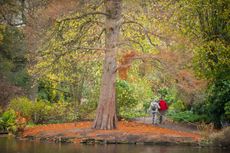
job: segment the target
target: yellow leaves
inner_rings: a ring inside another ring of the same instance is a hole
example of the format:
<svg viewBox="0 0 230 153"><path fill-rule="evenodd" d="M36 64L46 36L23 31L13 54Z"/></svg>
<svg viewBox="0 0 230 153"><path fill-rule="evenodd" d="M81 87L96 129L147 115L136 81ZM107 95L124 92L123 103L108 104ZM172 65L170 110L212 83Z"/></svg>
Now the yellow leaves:
<svg viewBox="0 0 230 153"><path fill-rule="evenodd" d="M81 22L80 21L72 20L68 22L68 26L72 28L78 28L76 27L80 26Z"/></svg>
<svg viewBox="0 0 230 153"><path fill-rule="evenodd" d="M63 34L63 37L65 41L67 41L71 40L75 38L77 34L76 31L70 30L69 30Z"/></svg>
<svg viewBox="0 0 230 153"><path fill-rule="evenodd" d="M223 72L228 71L230 64L229 60L230 58L230 48L228 44L225 44L219 40L215 40L215 41L206 42L202 44L194 50L194 64L196 71L199 76L202 76L207 78L214 77L218 75Z"/></svg>

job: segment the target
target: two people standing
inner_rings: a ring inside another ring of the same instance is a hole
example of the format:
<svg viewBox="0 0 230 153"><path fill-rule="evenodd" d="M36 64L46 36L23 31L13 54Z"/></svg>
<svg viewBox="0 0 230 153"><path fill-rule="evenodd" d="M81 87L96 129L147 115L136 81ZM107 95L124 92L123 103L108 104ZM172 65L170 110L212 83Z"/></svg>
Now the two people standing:
<svg viewBox="0 0 230 153"><path fill-rule="evenodd" d="M149 110L150 108L152 115L152 124L158 124L158 115L160 115L159 119L159 123L160 125L163 121L163 118L166 113L167 109L168 109L168 105L167 105L166 101L165 101L161 98L158 100L153 100L150 105L150 106Z"/></svg>

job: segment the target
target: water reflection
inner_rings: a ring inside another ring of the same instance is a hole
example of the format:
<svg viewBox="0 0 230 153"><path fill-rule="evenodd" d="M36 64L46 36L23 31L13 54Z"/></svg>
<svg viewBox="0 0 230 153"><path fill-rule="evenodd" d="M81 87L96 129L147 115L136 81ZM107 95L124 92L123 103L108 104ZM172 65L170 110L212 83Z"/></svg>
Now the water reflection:
<svg viewBox="0 0 230 153"><path fill-rule="evenodd" d="M228 153L228 150L214 149L206 148L190 147L168 146L162 146L142 145L90 145L68 144L63 144L47 143L43 143L31 141L21 141L17 140L12 137L0 137L0 153Z"/></svg>

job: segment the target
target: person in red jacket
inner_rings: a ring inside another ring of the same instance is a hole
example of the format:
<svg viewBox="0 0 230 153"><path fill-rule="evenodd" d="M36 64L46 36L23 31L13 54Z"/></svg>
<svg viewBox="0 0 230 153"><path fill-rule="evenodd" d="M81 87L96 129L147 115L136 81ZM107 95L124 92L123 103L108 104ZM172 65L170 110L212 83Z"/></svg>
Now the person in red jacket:
<svg viewBox="0 0 230 153"><path fill-rule="evenodd" d="M163 117L168 109L168 104L167 106L166 100L165 102L162 98L159 100L159 104L160 108L159 110L160 116L160 120L159 118L160 125L163 121Z"/></svg>

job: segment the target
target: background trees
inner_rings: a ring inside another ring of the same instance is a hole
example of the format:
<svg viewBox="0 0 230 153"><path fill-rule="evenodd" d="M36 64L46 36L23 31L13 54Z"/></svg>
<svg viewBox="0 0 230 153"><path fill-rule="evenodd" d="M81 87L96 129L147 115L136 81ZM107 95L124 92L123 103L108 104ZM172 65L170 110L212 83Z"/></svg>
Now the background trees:
<svg viewBox="0 0 230 153"><path fill-rule="evenodd" d="M208 80L209 88L206 93L207 94L206 103L208 105L209 115L212 116L210 120L215 122L216 126L221 127L220 120L226 120L227 109L224 110L224 107L229 105L229 100L225 94L228 93L229 94L228 88L229 76L229 70L230 66L229 61L230 54L229 49L229 36L230 32L228 27L229 23L229 2L225 0L212 1L212 0L203 1L195 0L190 3L186 1L180 1L181 7L181 11L185 12L180 17L182 27L185 28L185 32L190 34L195 43L194 50L194 59L193 57L194 68L197 75L204 78ZM221 97L226 97L223 99L219 98Z"/></svg>
<svg viewBox="0 0 230 153"><path fill-rule="evenodd" d="M23 93L23 89L21 88L25 88L27 87L28 75L26 69L26 65L27 61L25 55L26 57L26 51L25 49L26 47L24 34L23 34L22 30L15 27L12 27L4 24L0 24L0 38L1 36L0 45L0 85L1 89L5 89L0 91L0 102L1 100L3 106L5 106L10 99L16 95L22 95Z"/></svg>
<svg viewBox="0 0 230 153"><path fill-rule="evenodd" d="M171 104L170 116L178 114L184 114L186 121L193 114L196 121L204 120L208 122L214 122L220 126L220 120L229 121L229 102L228 98L229 88L229 41L228 16L229 12L227 0L213 1L209 0L151 1L138 1L134 0L126 1L103 1L99 0L87 1L60 0L52 1L31 1L27 0L17 2L5 1L1 10L0 43L1 50L0 55L0 72L4 83L8 80L7 85L11 84L18 93L26 95L35 101L41 102L49 107L56 104L62 108L73 110L78 115L75 119L95 117L95 112L97 105L99 106L94 128L111 129L115 127L116 116L115 109L116 107L120 117L130 118L143 115L152 98L158 96L163 90L166 94L166 98ZM120 75L115 79L117 71ZM46 121L36 120L35 123ZM5 103L12 98L6 98ZM115 100L118 105L115 107Z"/></svg>

